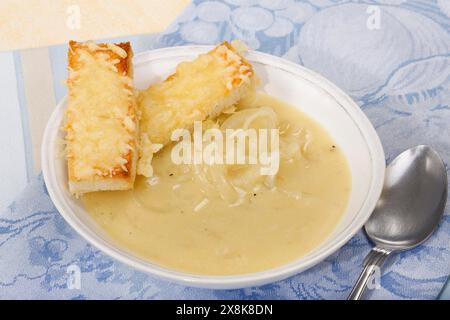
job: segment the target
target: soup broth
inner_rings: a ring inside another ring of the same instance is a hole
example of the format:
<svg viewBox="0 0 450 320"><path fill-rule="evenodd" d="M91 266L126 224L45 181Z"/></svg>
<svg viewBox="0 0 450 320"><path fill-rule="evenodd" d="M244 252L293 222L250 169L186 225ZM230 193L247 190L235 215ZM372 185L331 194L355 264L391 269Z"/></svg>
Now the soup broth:
<svg viewBox="0 0 450 320"><path fill-rule="evenodd" d="M345 156L324 128L302 112L264 93L257 92L238 102L237 111L268 106L275 112L280 133L280 156L279 170L273 181L267 181L268 177L255 176L248 166L232 166L222 165L219 172L224 173L226 181L206 181L202 179L198 170L211 170L203 166L175 165L171 159L171 147L167 146L154 156L153 165L155 176L149 180L143 177L137 177L134 190L90 193L82 197L85 206L97 223L122 247L145 259L162 266L189 273L207 275L232 275L262 271L289 263L305 255L318 246L329 236L338 223L346 208L351 188L351 176ZM219 126L234 114L224 114L219 119ZM230 194L224 193L227 187L231 188ZM239 201L233 198L235 190Z"/></svg>

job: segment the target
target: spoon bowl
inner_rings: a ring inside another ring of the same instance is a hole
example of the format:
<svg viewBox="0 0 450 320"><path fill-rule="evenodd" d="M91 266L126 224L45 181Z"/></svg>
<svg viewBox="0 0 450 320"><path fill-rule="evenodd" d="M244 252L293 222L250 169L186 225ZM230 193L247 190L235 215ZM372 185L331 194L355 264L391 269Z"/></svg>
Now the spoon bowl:
<svg viewBox="0 0 450 320"><path fill-rule="evenodd" d="M382 194L373 213L365 225L365 231L372 242L376 245L393 251L410 249L424 242L433 232L440 222L445 206L447 195L447 177L445 167L439 156L431 147L421 145L403 152L387 167Z"/></svg>

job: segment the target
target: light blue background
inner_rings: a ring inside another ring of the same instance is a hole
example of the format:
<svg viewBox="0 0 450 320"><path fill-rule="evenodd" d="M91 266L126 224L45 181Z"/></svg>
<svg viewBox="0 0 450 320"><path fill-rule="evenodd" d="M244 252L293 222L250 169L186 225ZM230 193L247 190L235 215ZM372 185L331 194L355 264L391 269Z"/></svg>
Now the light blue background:
<svg viewBox="0 0 450 320"><path fill-rule="evenodd" d="M130 37L136 52L158 47L188 44L215 44L221 40L243 39L251 48L284 57L316 71L333 81L353 97L373 123L383 143L388 161L406 148L419 144L430 144L440 153L447 164L450 160L450 34L450 1L401 0L343 1L336 0L225 1L194 1L163 35ZM89 245L69 228L54 208L39 176L0 216L0 298L171 298L308 299L338 299L345 298L360 271L362 261L370 246L362 233L358 234L340 251L312 269L289 279L261 287L223 291L194 289L168 283L135 271L111 259ZM372 291L370 297L385 299L436 298L450 272L450 219L447 206L446 215L437 233L420 248L394 256L386 267L381 282L382 288ZM51 48L52 64L55 82L55 93L58 99L64 95L65 89L60 83L65 77L65 45ZM67 267L71 265L79 266L81 273L81 289L67 289ZM370 30L367 23L374 11L380 9L380 29ZM21 122L16 115L15 123ZM17 162L21 159L17 151Z"/></svg>

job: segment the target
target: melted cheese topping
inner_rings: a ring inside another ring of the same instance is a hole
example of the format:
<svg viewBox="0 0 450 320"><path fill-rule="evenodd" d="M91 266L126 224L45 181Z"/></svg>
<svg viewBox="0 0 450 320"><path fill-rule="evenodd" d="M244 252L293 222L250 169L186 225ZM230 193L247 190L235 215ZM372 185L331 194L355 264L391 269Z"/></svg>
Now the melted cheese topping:
<svg viewBox="0 0 450 320"><path fill-rule="evenodd" d="M121 58L123 59L127 57L127 52L119 46L113 43L106 43L106 45L107 46L103 45L102 46L92 41L89 41L85 42L86 47L92 52L99 51L105 50L103 51L109 50L113 52Z"/></svg>
<svg viewBox="0 0 450 320"><path fill-rule="evenodd" d="M127 172L127 164L131 159L130 155L134 148L136 121L133 109L131 83L130 77L118 74L116 66L120 59L111 60L109 54L101 52L93 54L92 49L101 48L97 45L89 44L86 49L76 48L80 66L77 70L69 70L69 88L70 88L66 122L67 155L70 162L72 177L77 180L88 180L96 176L112 176L119 172ZM125 51L116 45L123 52L116 50L122 57Z"/></svg>
<svg viewBox="0 0 450 320"><path fill-rule="evenodd" d="M211 111L211 107L226 96L232 89L248 81L253 73L250 66L243 63L242 58L232 50L228 49L224 44L207 54L203 54L193 61L179 63L175 73L165 81L154 85L142 92L139 98L139 104L142 108L141 130L149 135L150 140L154 143L167 143L172 131L177 128L183 128L197 120L204 120Z"/></svg>
<svg viewBox="0 0 450 320"><path fill-rule="evenodd" d="M222 44L206 54L201 55L192 61L180 63L176 68L176 72L167 78L164 82L158 83L141 92L138 99L139 108L142 116L140 121L141 139L147 145L166 145L170 140L170 136L175 129L184 128L190 129L195 121L200 121L217 112L216 107L226 107L236 102L235 96L228 100L232 91L237 89L244 84L250 84L251 78L254 74L250 65L227 44ZM152 170L145 163L149 165L153 154L144 152L150 148L141 144L141 149L138 167L138 174L146 175Z"/></svg>

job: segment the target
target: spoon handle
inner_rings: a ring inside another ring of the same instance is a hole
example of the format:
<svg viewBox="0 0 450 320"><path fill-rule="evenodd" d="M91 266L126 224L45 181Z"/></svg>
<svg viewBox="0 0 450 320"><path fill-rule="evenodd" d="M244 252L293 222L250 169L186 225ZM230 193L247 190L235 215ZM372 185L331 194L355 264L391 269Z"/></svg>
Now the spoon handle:
<svg viewBox="0 0 450 320"><path fill-rule="evenodd" d="M392 251L387 250L382 248L374 247L367 256L364 261L364 268L356 283L347 299L350 300L360 300L368 285L368 284L376 270L379 270L384 263L385 260L389 255Z"/></svg>

